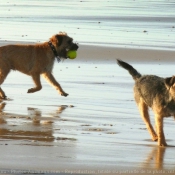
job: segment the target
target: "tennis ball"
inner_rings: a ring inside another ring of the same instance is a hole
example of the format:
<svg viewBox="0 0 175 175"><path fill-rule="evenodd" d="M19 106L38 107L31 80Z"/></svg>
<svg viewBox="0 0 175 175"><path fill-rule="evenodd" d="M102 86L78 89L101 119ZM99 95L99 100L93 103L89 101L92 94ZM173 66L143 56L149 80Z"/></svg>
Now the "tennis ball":
<svg viewBox="0 0 175 175"><path fill-rule="evenodd" d="M77 55L76 51L74 50L69 50L67 53L67 57L70 59L75 59Z"/></svg>

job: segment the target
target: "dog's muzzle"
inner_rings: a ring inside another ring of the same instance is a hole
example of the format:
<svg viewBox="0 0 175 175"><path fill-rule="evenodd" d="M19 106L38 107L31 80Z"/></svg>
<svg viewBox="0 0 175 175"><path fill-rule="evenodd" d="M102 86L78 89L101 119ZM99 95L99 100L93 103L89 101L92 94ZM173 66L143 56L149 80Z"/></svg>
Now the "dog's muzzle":
<svg viewBox="0 0 175 175"><path fill-rule="evenodd" d="M72 44L72 46L68 49L71 50L78 50L79 46L76 44Z"/></svg>
<svg viewBox="0 0 175 175"><path fill-rule="evenodd" d="M68 48L63 49L60 55L60 57L65 58L63 59L67 59L67 52L71 50L73 50L77 51L79 47L76 43L72 43L72 44L67 47Z"/></svg>

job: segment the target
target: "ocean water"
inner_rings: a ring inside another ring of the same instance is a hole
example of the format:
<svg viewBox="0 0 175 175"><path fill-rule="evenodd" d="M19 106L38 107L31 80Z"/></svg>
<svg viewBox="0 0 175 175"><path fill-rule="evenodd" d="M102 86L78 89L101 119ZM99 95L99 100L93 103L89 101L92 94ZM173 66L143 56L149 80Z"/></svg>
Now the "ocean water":
<svg viewBox="0 0 175 175"><path fill-rule="evenodd" d="M175 49L175 44L174 40L175 36L175 14L174 7L175 3L174 0L151 0L147 1L143 0L102 0L98 1L86 0L63 0L65 1L57 0L13 0L9 1L0 1L0 40L26 41L41 42L49 39L50 36L60 31L64 31L74 38L74 40L80 43L104 45L112 45L118 47L130 47L168 49Z"/></svg>

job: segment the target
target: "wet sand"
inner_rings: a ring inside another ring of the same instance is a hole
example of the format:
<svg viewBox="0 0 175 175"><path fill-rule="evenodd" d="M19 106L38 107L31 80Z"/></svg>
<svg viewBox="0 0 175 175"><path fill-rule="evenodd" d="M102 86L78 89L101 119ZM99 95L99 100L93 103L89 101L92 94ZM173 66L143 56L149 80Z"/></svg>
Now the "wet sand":
<svg viewBox="0 0 175 175"><path fill-rule="evenodd" d="M164 128L167 141L170 146L166 148L162 148L158 147L156 142L151 141L150 137L140 116L136 105L133 98L133 80L127 72L116 65L116 57L127 61L143 74L154 74L165 77L173 76L175 67L174 60L175 52L170 50L156 50L108 47L84 45L80 45L78 56L75 60L66 60L63 62L55 64L53 74L60 83L65 91L69 93L69 97L62 97L48 84L42 79L43 88L41 91L33 94L27 94L27 89L32 87L33 83L30 77L14 71L10 73L2 87L11 100L7 101L2 101L0 107L1 114L0 121L0 146L1 150L0 169L0 174L25 174L29 173L48 174L60 173L71 174L156 174L174 173L175 139L174 140L175 126L175 121L171 118L166 118ZM151 111L151 119L154 123L154 118Z"/></svg>

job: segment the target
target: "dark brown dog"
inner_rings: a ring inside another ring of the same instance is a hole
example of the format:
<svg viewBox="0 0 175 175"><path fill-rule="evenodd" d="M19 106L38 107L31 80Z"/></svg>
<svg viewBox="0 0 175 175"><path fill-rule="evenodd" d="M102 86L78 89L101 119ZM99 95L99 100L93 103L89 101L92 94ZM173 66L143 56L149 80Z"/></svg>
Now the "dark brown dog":
<svg viewBox="0 0 175 175"><path fill-rule="evenodd" d="M129 71L135 81L134 92L134 94L135 100L139 108L140 113L144 121L151 136L153 141L159 140L158 141L158 145L161 146L167 146L167 145L164 134L163 127L163 121L164 117L175 116L175 76L167 78L163 78L153 75L141 75L141 74L137 72L137 70L127 63L120 60L117 60L118 64L125 69ZM151 107L154 112L155 116L156 128L156 133L155 131L152 125L151 125L148 111L148 107Z"/></svg>
<svg viewBox="0 0 175 175"><path fill-rule="evenodd" d="M54 86L59 93L63 96L67 96L68 94L64 92L59 83L57 82L52 74L52 71L55 60L55 56L57 59L64 58L62 59L67 58L67 51L70 50L77 50L79 46L75 43L73 43L73 39L66 34L64 33L60 33L51 37L49 42L45 42L40 44L28 45L8 45L0 47L0 85L2 84L10 71L11 70L17 70L32 77L33 80L36 86L28 90L28 93L33 93L37 91L41 90L42 86L40 80L40 75L44 75L43 76L50 84ZM7 98L4 92L0 87L0 97L3 98Z"/></svg>

